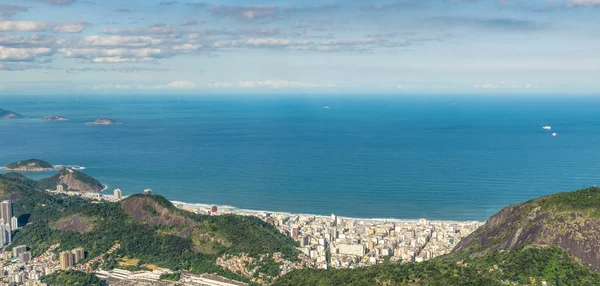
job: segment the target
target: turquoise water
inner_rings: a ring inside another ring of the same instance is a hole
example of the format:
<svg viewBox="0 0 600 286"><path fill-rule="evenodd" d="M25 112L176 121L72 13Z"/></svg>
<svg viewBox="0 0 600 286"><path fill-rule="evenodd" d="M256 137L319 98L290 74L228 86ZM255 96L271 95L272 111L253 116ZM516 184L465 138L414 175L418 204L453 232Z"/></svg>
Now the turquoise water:
<svg viewBox="0 0 600 286"><path fill-rule="evenodd" d="M40 158L55 164L73 164L85 166L87 172L112 188L121 188L126 196L150 188L172 200L233 206L250 209L376 218L422 218L453 220L484 220L504 206L547 194L591 186L600 183L600 122L598 115L600 100L591 98L552 99L544 98L420 97L282 96L123 97L6 97L0 98L0 107L37 118L48 115L59 115L71 118L69 122L44 122L38 119L0 120L0 165L26 158ZM91 126L83 123L100 117L108 117L123 123L115 126ZM557 137L542 129L543 125L552 125ZM52 175L46 173L30 175L35 178Z"/></svg>

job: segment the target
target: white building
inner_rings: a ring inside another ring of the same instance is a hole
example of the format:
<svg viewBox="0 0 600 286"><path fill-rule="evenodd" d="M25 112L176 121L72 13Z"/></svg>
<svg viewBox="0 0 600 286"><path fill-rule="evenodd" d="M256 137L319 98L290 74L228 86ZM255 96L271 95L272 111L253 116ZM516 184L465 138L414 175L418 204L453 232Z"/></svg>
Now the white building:
<svg viewBox="0 0 600 286"><path fill-rule="evenodd" d="M121 200L122 198L122 192L121 190L117 188L117 189L114 190L114 198L117 200Z"/></svg>

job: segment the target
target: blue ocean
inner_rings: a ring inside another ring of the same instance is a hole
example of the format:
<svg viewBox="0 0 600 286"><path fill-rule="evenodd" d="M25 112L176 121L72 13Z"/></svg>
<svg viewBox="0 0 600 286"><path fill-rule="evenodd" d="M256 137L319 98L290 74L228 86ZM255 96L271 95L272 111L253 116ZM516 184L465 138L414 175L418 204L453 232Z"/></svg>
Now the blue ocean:
<svg viewBox="0 0 600 286"><path fill-rule="evenodd" d="M54 164L70 164L87 167L84 171L109 186L109 190L120 187L126 196L149 188L171 200L232 206L248 209L372 218L467 220L485 220L503 207L548 194L587 187L600 183L600 99L589 97L414 96L337 96L261 95L223 96L75 96L0 97L0 107L29 117L21 120L0 120L0 165L23 159L38 158ZM98 118L109 118L119 121L121 125L99 126L83 124ZM49 114L69 117L67 122L49 122L38 119ZM26 174L37 179L49 176L53 173ZM546 125L553 126L551 131L542 129Z"/></svg>

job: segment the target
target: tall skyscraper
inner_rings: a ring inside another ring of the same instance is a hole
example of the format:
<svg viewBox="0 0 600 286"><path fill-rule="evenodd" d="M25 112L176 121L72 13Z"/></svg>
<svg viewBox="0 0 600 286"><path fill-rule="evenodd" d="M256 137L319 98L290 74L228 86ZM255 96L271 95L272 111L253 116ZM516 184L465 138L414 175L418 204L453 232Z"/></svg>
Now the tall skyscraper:
<svg viewBox="0 0 600 286"><path fill-rule="evenodd" d="M76 264L81 261L85 258L85 252L83 248L77 248L73 250L72 251L74 259L73 264Z"/></svg>
<svg viewBox="0 0 600 286"><path fill-rule="evenodd" d="M114 198L117 200L121 200L122 198L122 191L119 189L115 189L114 192Z"/></svg>
<svg viewBox="0 0 600 286"><path fill-rule="evenodd" d="M61 270L66 270L70 268L74 265L73 253L70 251L64 251L59 254L60 260L60 266Z"/></svg>
<svg viewBox="0 0 600 286"><path fill-rule="evenodd" d="M1 217L4 221L4 223L10 223L11 219L13 216L13 208L12 201L8 200L5 200L0 203L0 219Z"/></svg>

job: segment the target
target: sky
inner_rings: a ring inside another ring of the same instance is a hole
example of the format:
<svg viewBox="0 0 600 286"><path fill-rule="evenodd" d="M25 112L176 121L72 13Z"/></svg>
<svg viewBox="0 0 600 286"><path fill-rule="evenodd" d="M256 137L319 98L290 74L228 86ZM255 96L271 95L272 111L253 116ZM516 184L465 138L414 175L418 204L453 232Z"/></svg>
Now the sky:
<svg viewBox="0 0 600 286"><path fill-rule="evenodd" d="M346 0L340 1L216 0L203 2L179 0L0 0L0 95L37 94L216 94L298 93L467 94L595 94L600 87L600 0Z"/></svg>

